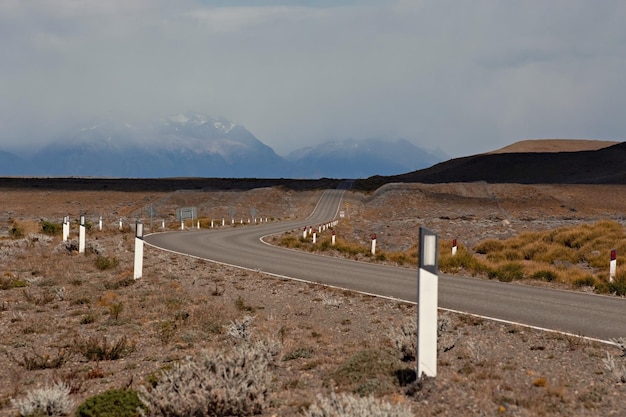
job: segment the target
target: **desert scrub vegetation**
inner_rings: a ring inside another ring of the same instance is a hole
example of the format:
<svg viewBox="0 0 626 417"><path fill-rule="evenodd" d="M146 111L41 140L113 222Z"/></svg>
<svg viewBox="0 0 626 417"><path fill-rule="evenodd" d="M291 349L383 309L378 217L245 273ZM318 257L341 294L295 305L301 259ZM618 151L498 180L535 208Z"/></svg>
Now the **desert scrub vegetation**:
<svg viewBox="0 0 626 417"><path fill-rule="evenodd" d="M506 282L528 279L547 282L562 282L574 288L589 287L599 293L609 293L622 296L626 294L626 271L618 272L613 283L609 282L609 254L612 249L617 249L618 264L626 263L626 234L622 225L614 221L602 221L592 224L564 227L541 232L528 232L506 239L487 239L477 244L471 249L460 243L454 256L451 252L452 242L444 239L439 239L439 269L445 273L460 273L486 277ZM301 236L293 236L293 232L283 235L278 241L278 245L314 252L330 252L356 259L390 263L399 266L417 267L419 248L417 243L404 251L398 252L385 251L382 247L377 248L376 255L372 256L368 245L360 244L337 238L334 246L330 244L330 237L322 235L314 245L310 238L305 239Z"/></svg>
<svg viewBox="0 0 626 417"><path fill-rule="evenodd" d="M304 413L304 417L359 417L363 416L376 417L411 417L414 415L409 406L401 404L391 404L387 402L376 399L370 396L365 397L357 396L350 394L338 394L332 393L328 396L318 396L318 402L310 406Z"/></svg>
<svg viewBox="0 0 626 417"><path fill-rule="evenodd" d="M40 388L29 391L24 399L13 400L14 405L16 406L21 417L59 416L69 415L73 407L73 403L70 398L70 389L65 383L56 383L48 387Z"/></svg>
<svg viewBox="0 0 626 417"><path fill-rule="evenodd" d="M141 417L141 411L145 411L145 406L141 401L136 391L129 389L112 389L91 397L87 399L81 404L78 407L75 414L76 417Z"/></svg>
<svg viewBox="0 0 626 417"><path fill-rule="evenodd" d="M258 342L238 344L228 351L204 352L175 364L171 369L163 370L157 380L149 387L140 387L139 396L147 410L147 415L168 417L197 415L202 416L247 416L261 413L268 403L268 394L272 376L269 371L274 364L278 346L272 342L256 341Z"/></svg>
<svg viewBox="0 0 626 417"><path fill-rule="evenodd" d="M82 354L88 360L92 361L115 360L125 357L136 350L136 343L133 341L129 341L126 336L122 336L116 341L109 342L106 336L96 337L98 336L91 336L87 338L76 339L73 344L77 352Z"/></svg>

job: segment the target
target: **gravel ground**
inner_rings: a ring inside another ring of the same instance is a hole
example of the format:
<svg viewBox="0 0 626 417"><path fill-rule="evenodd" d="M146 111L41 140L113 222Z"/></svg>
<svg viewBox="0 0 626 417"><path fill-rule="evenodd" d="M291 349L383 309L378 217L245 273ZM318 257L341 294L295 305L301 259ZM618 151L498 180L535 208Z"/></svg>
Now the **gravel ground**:
<svg viewBox="0 0 626 417"><path fill-rule="evenodd" d="M178 206L197 205L207 216L221 218L230 207L247 216L251 207L273 219L304 218L312 208L320 193L264 189L246 192L108 193L67 193L0 190L3 202L0 230L6 235L15 219L34 232L39 218L55 219L82 206L91 214L107 212L104 232L89 232L90 247L105 257L118 259L119 265L103 270L96 267L97 253L79 255L61 245L58 237L33 236L18 240L0 239L0 273L3 279L29 282L27 287L0 289L0 415L17 415L12 399L22 399L31 390L62 379L74 388L71 397L75 405L109 388L140 387L152 378L151 374L204 350L229 350L236 342L225 329L250 315L252 338L278 340L281 346L273 369L264 416L297 416L321 395L337 391L370 394L389 402L409 405L416 415L537 416L622 416L626 407L626 383L619 380L626 363L625 350L593 341L441 311L437 378L411 383L415 361L405 361L395 344L402 324L415 315L414 305L276 278L149 249L144 256L144 279L132 282L132 232L115 229L119 215L130 220L144 213L146 206L153 203L175 228L172 214ZM378 233L381 247L400 249L415 242L419 225L425 225L446 238L455 237L468 244L487 237L509 236L517 233L609 218L622 222L624 187L491 185L489 184L389 185L373 194L349 193L346 199L354 239L366 242L371 233ZM133 347L121 359L93 361L74 348L92 337L118 341L124 336ZM26 363L40 362L47 354L48 364L61 359L48 369L27 369Z"/></svg>

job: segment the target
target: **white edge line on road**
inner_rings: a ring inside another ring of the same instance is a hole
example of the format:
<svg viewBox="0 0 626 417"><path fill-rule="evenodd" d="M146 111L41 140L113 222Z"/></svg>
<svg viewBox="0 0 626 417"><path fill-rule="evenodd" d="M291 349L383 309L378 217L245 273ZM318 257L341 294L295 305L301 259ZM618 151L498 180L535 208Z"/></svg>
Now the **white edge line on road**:
<svg viewBox="0 0 626 417"><path fill-rule="evenodd" d="M284 275L268 272L258 269L249 268L197 256L162 248L146 242L144 243L156 249L188 257L244 270L260 273L282 279L305 283L314 284L329 288L338 289L345 291L349 291L360 294L393 301L401 302L415 305L418 303L394 297L386 296L342 287L291 277ZM439 310L480 318L496 322L518 326L551 333L561 334L566 336L580 338L586 340L615 346L619 347L619 343L609 340L604 340L551 329L539 327L511 321L465 312L457 310L438 307Z"/></svg>

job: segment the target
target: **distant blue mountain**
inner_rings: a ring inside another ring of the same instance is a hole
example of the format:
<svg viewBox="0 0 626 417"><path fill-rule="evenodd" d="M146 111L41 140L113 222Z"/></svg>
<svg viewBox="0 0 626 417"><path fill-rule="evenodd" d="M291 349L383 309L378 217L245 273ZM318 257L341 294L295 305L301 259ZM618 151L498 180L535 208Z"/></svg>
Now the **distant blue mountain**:
<svg viewBox="0 0 626 417"><path fill-rule="evenodd" d="M0 151L0 176L82 176L144 178L171 177L268 178L355 178L376 175L394 175L430 166L446 158L418 148L404 139L393 142L372 139L363 141L351 140L331 142L311 148L306 148L293 152L286 158L281 157L242 126L222 118L218 119L199 113L183 113L142 126L102 121L72 131L68 134L56 139L30 157L19 158L10 153Z"/></svg>
<svg viewBox="0 0 626 417"><path fill-rule="evenodd" d="M357 140L351 139L326 142L315 147L303 148L290 153L286 158L295 165L295 171L313 177L350 178L364 178L376 175L395 175L429 167L446 159L443 153L430 151L417 147L407 140L401 139L393 141L377 139Z"/></svg>

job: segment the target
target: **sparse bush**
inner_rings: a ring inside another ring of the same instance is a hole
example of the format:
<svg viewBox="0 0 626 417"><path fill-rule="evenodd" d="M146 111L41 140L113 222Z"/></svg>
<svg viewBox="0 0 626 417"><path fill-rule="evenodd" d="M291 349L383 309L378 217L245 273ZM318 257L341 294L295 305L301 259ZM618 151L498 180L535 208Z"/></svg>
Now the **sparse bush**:
<svg viewBox="0 0 626 417"><path fill-rule="evenodd" d="M226 326L226 330L227 334L241 340L247 341L250 340L250 323L253 321L254 317L250 316L245 316L241 321L237 322L232 322Z"/></svg>
<svg viewBox="0 0 626 417"><path fill-rule="evenodd" d="M581 278L576 279L573 283L574 288L589 287L595 288L596 284L596 281L593 276L589 275L586 276Z"/></svg>
<svg viewBox="0 0 626 417"><path fill-rule="evenodd" d="M69 358L70 352L64 349L59 349L56 355L52 355L48 353L42 354L33 351L32 354L24 353L21 360L12 356L13 360L27 370L52 369L60 368Z"/></svg>
<svg viewBox="0 0 626 417"><path fill-rule="evenodd" d="M269 369L276 353L274 344L267 342L259 342L252 344L240 344L227 353L218 352L214 353L205 352L193 358L189 358L168 370L163 370L155 385L150 389L141 386L139 393L140 398L148 410L147 415L169 417L182 416L247 416L261 413L267 402L268 387L272 377Z"/></svg>
<svg viewBox="0 0 626 417"><path fill-rule="evenodd" d="M390 352L377 349L365 349L354 354L340 365L329 377L340 387L351 391L360 395L383 395L393 391L396 380L396 373L401 369L401 364Z"/></svg>
<svg viewBox="0 0 626 417"><path fill-rule="evenodd" d="M504 244L502 241L494 239L489 239L479 243L479 244L474 247L475 251L480 254L487 254L498 251L502 250L504 248Z"/></svg>
<svg viewBox="0 0 626 417"><path fill-rule="evenodd" d="M511 282L515 280L520 280L524 278L524 273L522 265L518 263L511 262L500 266L495 269L490 271L488 275L490 279L497 279L503 282Z"/></svg>
<svg viewBox="0 0 626 417"><path fill-rule="evenodd" d="M76 417L139 417L141 414L140 409L145 410L145 406L140 400L136 391L132 390L113 389L89 398L78 407L76 411Z"/></svg>
<svg viewBox="0 0 626 417"><path fill-rule="evenodd" d="M307 359L305 358L310 358L313 354L313 350L314 349L306 347L308 348L298 348L291 351L286 354L285 355L282 360L284 361L288 361L302 358Z"/></svg>
<svg viewBox="0 0 626 417"><path fill-rule="evenodd" d="M23 226L17 222L13 222L12 226L9 230L9 234L11 238L15 239L19 239L24 237L25 235L25 230Z"/></svg>
<svg viewBox="0 0 626 417"><path fill-rule="evenodd" d="M59 234L62 230L62 224L54 223L47 221L42 221L41 224L41 229L42 233L49 235L54 235Z"/></svg>
<svg viewBox="0 0 626 417"><path fill-rule="evenodd" d="M608 283L608 291L615 294L619 296L626 296L626 272L622 272L616 276L613 282Z"/></svg>
<svg viewBox="0 0 626 417"><path fill-rule="evenodd" d="M5 276L0 277L0 290L8 290L14 288L19 288L28 287L29 283L26 280L18 279L11 275Z"/></svg>
<svg viewBox="0 0 626 417"><path fill-rule="evenodd" d="M417 317L413 315L404 321L396 331L388 333L388 336L395 346L400 352L402 361L410 361L415 360L417 349ZM439 314L437 322L437 328L438 350L450 350L455 342L446 336L448 330L451 325L451 320L447 315Z"/></svg>
<svg viewBox="0 0 626 417"><path fill-rule="evenodd" d="M382 401L376 399L370 396L366 397L360 397L349 394L339 394L331 393L329 397L318 396L318 403L310 406L304 413L304 417L359 417L363 416L374 417L409 417L413 416L410 407L401 404L395 405Z"/></svg>
<svg viewBox="0 0 626 417"><path fill-rule="evenodd" d="M611 354L607 352L607 357L602 360L605 367L611 374L615 380L621 383L626 383L626 365L618 363L615 359Z"/></svg>
<svg viewBox="0 0 626 417"><path fill-rule="evenodd" d="M243 297L240 296L236 299L235 304L236 308L240 311L253 312L256 310L253 306L246 304L245 299L244 301Z"/></svg>
<svg viewBox="0 0 626 417"><path fill-rule="evenodd" d="M125 335L123 336L115 342L109 343L104 335L100 338L93 336L89 337L88 339L76 340L74 344L78 352L84 355L89 361L115 360L119 359L133 352L136 346L134 342L130 342Z"/></svg>
<svg viewBox="0 0 626 417"><path fill-rule="evenodd" d="M532 279L545 281L550 282L556 281L558 277L556 273L552 271L548 270L541 270L534 272L531 276Z"/></svg>
<svg viewBox="0 0 626 417"><path fill-rule="evenodd" d="M21 416L26 417L53 416L62 416L67 415L71 412L72 404L70 397L70 389L65 383L56 383L49 387L36 389L27 393L26 398L13 401Z"/></svg>
<svg viewBox="0 0 626 417"><path fill-rule="evenodd" d="M99 256L95 259L94 263L95 267L101 271L115 268L120 265L119 264L119 259L115 257Z"/></svg>

